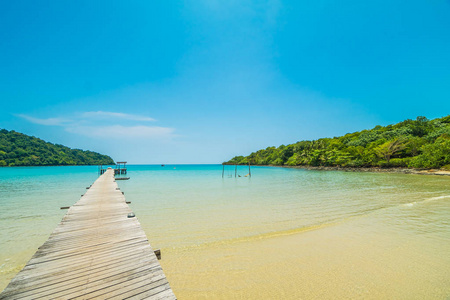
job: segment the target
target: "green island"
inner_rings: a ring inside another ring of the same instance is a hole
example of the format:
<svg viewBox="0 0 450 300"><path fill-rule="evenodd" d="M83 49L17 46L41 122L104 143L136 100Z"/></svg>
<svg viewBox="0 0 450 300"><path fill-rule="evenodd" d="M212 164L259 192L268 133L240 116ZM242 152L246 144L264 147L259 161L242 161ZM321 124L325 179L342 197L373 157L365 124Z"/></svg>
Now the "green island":
<svg viewBox="0 0 450 300"><path fill-rule="evenodd" d="M78 149L72 149L62 145L49 143L41 139L14 131L9 131L5 129L0 129L0 166L43 166L66 165L79 165L114 164L114 160L109 156L90 151L86 151Z"/></svg>
<svg viewBox="0 0 450 300"><path fill-rule="evenodd" d="M277 147L270 147L254 152L247 156L237 156L223 164L242 164L263 165L295 166L330 167L357 168L377 167L384 168L412 168L425 169L438 168L450 170L450 114L448 116L431 120L421 116L414 120L408 119L402 122L386 126L377 126L370 130L364 130L332 138L325 138L309 141L300 141L296 143Z"/></svg>

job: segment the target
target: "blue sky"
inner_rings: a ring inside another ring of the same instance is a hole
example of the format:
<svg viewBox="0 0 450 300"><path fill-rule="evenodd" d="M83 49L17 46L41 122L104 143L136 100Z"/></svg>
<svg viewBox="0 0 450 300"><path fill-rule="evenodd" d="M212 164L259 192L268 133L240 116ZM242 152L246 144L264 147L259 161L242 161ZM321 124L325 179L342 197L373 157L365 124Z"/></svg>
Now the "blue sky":
<svg viewBox="0 0 450 300"><path fill-rule="evenodd" d="M109 154L116 160L126 160L132 163L220 163L236 155L246 155L263 147L292 143L301 140L335 136L397 122L422 115L432 119L450 114L450 0L414 1L336 1L328 0L306 1L236 1L191 1L125 1L118 3L107 1L1 1L0 6L0 127L36 136L48 141Z"/></svg>

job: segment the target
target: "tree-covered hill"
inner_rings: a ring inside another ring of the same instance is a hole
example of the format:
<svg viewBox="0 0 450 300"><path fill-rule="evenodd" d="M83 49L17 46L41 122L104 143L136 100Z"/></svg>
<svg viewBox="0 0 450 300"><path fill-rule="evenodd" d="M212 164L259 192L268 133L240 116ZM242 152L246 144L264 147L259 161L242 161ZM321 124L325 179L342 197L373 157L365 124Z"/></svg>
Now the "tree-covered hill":
<svg viewBox="0 0 450 300"><path fill-rule="evenodd" d="M424 117L419 117L415 120L409 119L393 125L384 126L377 126L373 129L347 134L340 137L326 138L310 141L302 141L285 146L271 147L254 152L247 156L237 156L224 164L235 164L274 165L303 166L359 167L380 167L441 168L450 169L450 114L448 116L431 120Z"/></svg>
<svg viewBox="0 0 450 300"><path fill-rule="evenodd" d="M39 166L62 165L85 165L108 164L114 164L113 159L109 156L90 151L85 151L77 149L72 149L61 145L49 143L37 138L13 131L2 129L0 131L0 166Z"/></svg>

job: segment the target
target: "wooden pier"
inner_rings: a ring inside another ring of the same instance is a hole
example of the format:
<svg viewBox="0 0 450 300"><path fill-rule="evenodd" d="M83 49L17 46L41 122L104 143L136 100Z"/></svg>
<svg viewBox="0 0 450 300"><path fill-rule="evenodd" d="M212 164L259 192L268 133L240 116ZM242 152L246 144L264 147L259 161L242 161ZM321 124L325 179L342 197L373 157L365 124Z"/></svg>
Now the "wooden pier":
<svg viewBox="0 0 450 300"><path fill-rule="evenodd" d="M139 222L127 204L124 196L114 179L114 170L110 168L91 186L76 204L72 206L49 238L38 250L0 295L0 299L161 299L176 299L172 291L154 252Z"/></svg>

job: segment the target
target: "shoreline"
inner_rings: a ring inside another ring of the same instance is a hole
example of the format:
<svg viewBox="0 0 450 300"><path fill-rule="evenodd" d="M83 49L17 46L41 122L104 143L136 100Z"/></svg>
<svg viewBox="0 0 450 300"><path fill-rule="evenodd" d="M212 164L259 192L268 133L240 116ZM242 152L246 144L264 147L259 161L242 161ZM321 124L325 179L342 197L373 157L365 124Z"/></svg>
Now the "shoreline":
<svg viewBox="0 0 450 300"><path fill-rule="evenodd" d="M388 173L414 174L417 175L429 175L446 176L450 176L450 171L443 170L439 169L423 169L401 168L390 168L368 167L357 168L351 167L343 167L321 166L297 166L275 165L251 165L254 166L279 167L284 168L303 169L307 170L330 171L358 172Z"/></svg>

